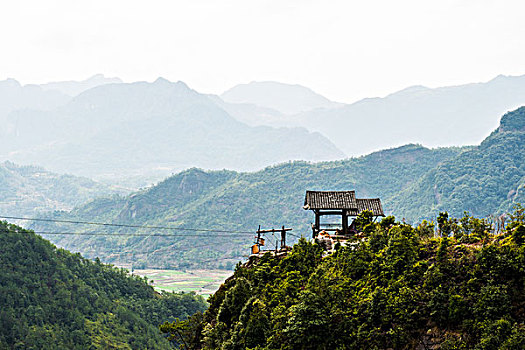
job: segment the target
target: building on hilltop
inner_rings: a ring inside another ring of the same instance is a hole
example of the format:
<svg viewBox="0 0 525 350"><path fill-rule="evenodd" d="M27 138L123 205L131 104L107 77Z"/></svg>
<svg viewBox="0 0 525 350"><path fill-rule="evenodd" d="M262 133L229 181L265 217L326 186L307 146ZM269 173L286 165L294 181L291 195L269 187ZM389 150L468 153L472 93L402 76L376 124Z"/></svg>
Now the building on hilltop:
<svg viewBox="0 0 525 350"><path fill-rule="evenodd" d="M348 220L349 217L355 217L365 210L371 211L375 217L384 216L384 212L379 198L369 198L361 199L355 197L355 191L306 191L305 199L303 208L306 210L312 210L315 215L315 222L312 226L314 240L321 232L333 231L344 236L349 236L355 229L354 222L349 227ZM321 216L341 216L341 225L333 224L321 223Z"/></svg>
<svg viewBox="0 0 525 350"><path fill-rule="evenodd" d="M303 208L306 210L312 210L315 215L315 224L312 225L314 242L322 246L326 254L333 252L337 243L342 245L355 244L354 239L361 238L356 229L354 220L349 226L349 217L356 217L361 213L366 210L370 211L374 217L385 216L380 199L378 198L355 198L355 191L306 191L305 199ZM276 257L283 257L287 255L292 248L286 245L286 235L288 231L292 231L292 228L286 228L283 225L281 229L263 229L259 226L254 244L251 248L250 258L257 259L265 254L269 253ZM260 249L266 244L265 234L271 234L275 240L275 250L272 243L268 250ZM321 222L322 216L339 216L341 219L340 223L333 223ZM281 234L280 245L278 238L273 235L277 233ZM335 232L331 235L327 232Z"/></svg>

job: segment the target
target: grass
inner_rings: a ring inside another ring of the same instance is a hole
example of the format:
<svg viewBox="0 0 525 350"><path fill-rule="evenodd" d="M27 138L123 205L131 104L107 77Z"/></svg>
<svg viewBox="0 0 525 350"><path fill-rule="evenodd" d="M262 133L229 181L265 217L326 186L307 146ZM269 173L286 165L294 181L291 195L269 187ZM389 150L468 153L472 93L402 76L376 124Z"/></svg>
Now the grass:
<svg viewBox="0 0 525 350"><path fill-rule="evenodd" d="M194 292L205 297L207 297L215 292L226 279L233 274L233 271L225 270L191 270L183 271L177 270L137 269L133 273L140 276L147 276L148 280L152 280L154 288L159 291L190 292Z"/></svg>

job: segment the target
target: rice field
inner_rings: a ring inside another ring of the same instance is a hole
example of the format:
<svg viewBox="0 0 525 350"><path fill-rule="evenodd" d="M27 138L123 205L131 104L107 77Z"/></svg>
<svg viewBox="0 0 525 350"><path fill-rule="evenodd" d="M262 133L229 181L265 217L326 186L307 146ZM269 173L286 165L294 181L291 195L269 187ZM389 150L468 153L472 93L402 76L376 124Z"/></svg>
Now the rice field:
<svg viewBox="0 0 525 350"><path fill-rule="evenodd" d="M153 280L152 286L159 291L190 292L194 292L207 298L207 297L215 292L225 280L233 274L233 271L227 270L188 270L186 271L172 270L142 269L140 270L135 269L133 273L140 276L147 276L148 280Z"/></svg>

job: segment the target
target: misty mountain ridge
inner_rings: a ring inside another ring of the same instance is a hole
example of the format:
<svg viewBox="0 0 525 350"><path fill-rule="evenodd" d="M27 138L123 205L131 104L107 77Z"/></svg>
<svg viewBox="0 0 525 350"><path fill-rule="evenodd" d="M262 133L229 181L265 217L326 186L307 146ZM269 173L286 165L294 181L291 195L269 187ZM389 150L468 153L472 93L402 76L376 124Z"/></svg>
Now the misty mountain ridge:
<svg viewBox="0 0 525 350"><path fill-rule="evenodd" d="M4 122L8 114L16 110L34 109L43 110L50 110L66 104L70 99L70 97L58 91L47 91L43 89L38 85L31 84L22 86L16 79L7 79L0 82L0 122Z"/></svg>
<svg viewBox="0 0 525 350"><path fill-rule="evenodd" d="M72 81L56 82L41 84L30 84L22 85L17 80L10 78L0 82L0 122L5 122L7 117L11 112L19 110L34 110L49 111L67 104L75 96L91 88L110 83L121 83L122 81L118 78L106 78L101 74L97 74L83 81Z"/></svg>
<svg viewBox="0 0 525 350"><path fill-rule="evenodd" d="M221 94L220 97L226 102L240 104L252 104L260 107L272 109L278 111L283 114L295 114L308 111L319 108L333 108L341 106L342 104L334 102L306 87L299 85L286 84L272 81L254 82L247 84L239 84Z"/></svg>
<svg viewBox="0 0 525 350"><path fill-rule="evenodd" d="M97 75L83 82L67 82L22 86L13 79L0 82L1 158L23 164L38 164L56 172L67 172L102 179L129 177L158 180L172 173L194 166L210 169L254 170L287 160L329 160L365 154L378 150L414 143L430 147L477 144L497 127L499 115L525 103L525 76L499 76L487 82L436 88L415 85L380 98L367 98L348 105L333 102L305 87L273 82L255 82L236 86L220 96L199 94L182 82L172 83L162 77L153 82L121 83L120 79ZM56 90L45 90L64 83L102 84L71 97ZM292 115L288 107L307 111Z"/></svg>
<svg viewBox="0 0 525 350"><path fill-rule="evenodd" d="M507 113L501 118L500 126L488 136L480 145L467 150L456 157L445 161L437 167L423 176L400 193L396 194L392 200L392 211L413 220L425 218L432 212L448 211L455 216L460 216L464 210L481 217L508 212L514 203L525 203L525 154L523 150L525 146L525 106Z"/></svg>
<svg viewBox="0 0 525 350"><path fill-rule="evenodd" d="M379 149L398 146L408 143L419 143L428 147L451 146L478 144L498 126L499 116L509 110L513 110L525 104L525 76L505 76L501 75L485 83L475 83L455 86L432 88L421 86L413 86L380 98L368 98L337 108L312 110L284 119L280 125L305 127L311 131L317 131L325 135L349 156L363 155Z"/></svg>
<svg viewBox="0 0 525 350"><path fill-rule="evenodd" d="M48 82L50 83L40 84L40 87L44 90L48 91L49 90L59 91L67 95L72 97L76 96L85 91L98 86L108 84L115 84L122 83L121 79L117 77L112 77L110 78L106 77L102 74L96 74L82 81L73 81L75 80L68 81Z"/></svg>
<svg viewBox="0 0 525 350"><path fill-rule="evenodd" d="M251 127L235 119L205 95L199 94L182 82L172 83L162 77L151 83L143 82L100 85L88 90L73 98L66 104L50 111L22 110L10 112L0 133L4 135L1 141L3 151L0 157L22 164L37 164L58 172L65 172L98 178L121 178L132 175L162 176L194 166L210 169L228 168L242 170L260 169L270 164L296 159L307 160L325 160L338 159L345 156L331 142L318 133L309 133L303 128L293 128Z"/></svg>
<svg viewBox="0 0 525 350"><path fill-rule="evenodd" d="M155 186L129 196L107 199L101 198L67 212L48 214L56 219L75 220L93 220L137 225L183 227L204 227L208 229L248 231L257 227L276 228L285 225L291 227L296 235L310 236L313 214L302 208L305 190L354 190L362 197L381 198L385 213L412 223L423 219L432 220L442 211L447 211L454 217L462 216L464 210L477 217L492 216L510 212L514 204L525 201L525 157L523 152L525 141L525 106L504 115L498 128L478 146L428 149L420 145L411 145L375 152L365 156L336 161L314 163L290 162L268 167L258 172L242 173L231 171L205 171L193 168L169 177ZM59 236L49 237L60 245L91 257L98 256L111 263L129 263L129 250L139 252L146 247L152 254L135 254L134 258L150 267L179 268L188 264L198 268L204 263L209 267L236 261L247 252L254 236L237 234L225 238L211 232L205 236L208 244L216 249L212 251L195 248L200 237L182 237L169 242L152 237L128 240L118 236L108 238ZM34 229L59 231L68 229L61 224L35 223ZM124 228L108 228L108 232L127 232ZM93 230L79 226L78 230ZM207 215L201 215L204 207ZM172 247L165 251L167 243Z"/></svg>
<svg viewBox="0 0 525 350"><path fill-rule="evenodd" d="M218 106L226 111L226 112L239 121L251 126L263 126L282 127L285 123L284 121L288 116L274 109L266 107L262 107L252 103L232 103L226 102L217 95L208 95L208 97L214 101Z"/></svg>

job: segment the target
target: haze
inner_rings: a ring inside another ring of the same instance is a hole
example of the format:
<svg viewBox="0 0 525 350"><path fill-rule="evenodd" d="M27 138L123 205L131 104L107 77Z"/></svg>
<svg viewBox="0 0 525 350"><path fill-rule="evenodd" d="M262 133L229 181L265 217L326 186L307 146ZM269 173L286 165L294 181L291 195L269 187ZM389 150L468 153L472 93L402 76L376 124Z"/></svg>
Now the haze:
<svg viewBox="0 0 525 350"><path fill-rule="evenodd" d="M500 74L519 75L524 74L525 46L522 42L525 25L522 18L525 8L524 1L360 1L215 1L37 1L3 2L0 6L0 37L2 44L0 79L15 78L24 84L76 79L81 80L97 73L119 77L128 82L140 80L152 81L161 76L173 81L182 80L198 91L219 94L237 84L269 80L304 85L335 101L350 103L365 97L382 96L405 87L418 84L433 87L488 80Z"/></svg>

